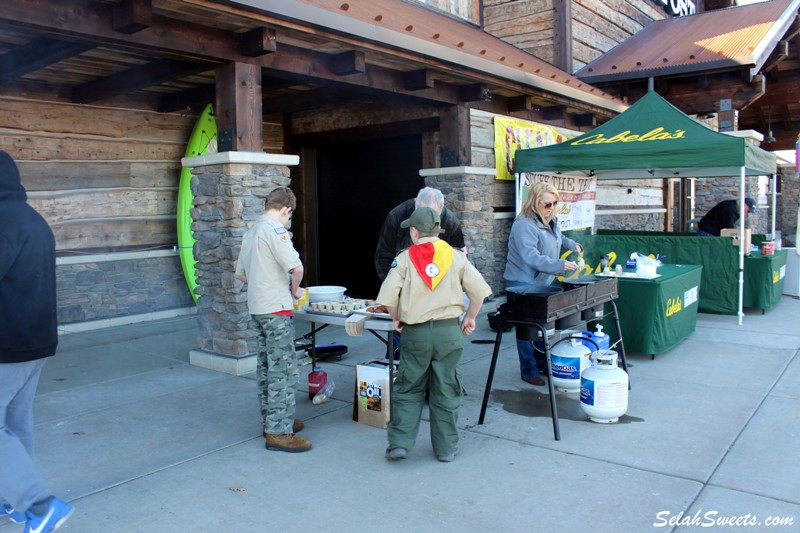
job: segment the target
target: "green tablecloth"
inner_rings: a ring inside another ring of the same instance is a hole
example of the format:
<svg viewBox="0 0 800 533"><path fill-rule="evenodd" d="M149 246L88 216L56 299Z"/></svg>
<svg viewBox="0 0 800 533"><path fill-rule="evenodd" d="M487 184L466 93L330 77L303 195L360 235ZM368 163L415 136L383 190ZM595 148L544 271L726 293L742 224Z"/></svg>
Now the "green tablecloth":
<svg viewBox="0 0 800 533"><path fill-rule="evenodd" d="M624 264L632 252L664 256L663 263L703 266L698 312L736 315L738 311L739 269L738 248L732 245L730 238L718 237L700 237L687 233L675 233L610 230L598 230L598 235L575 235L576 240L585 247L584 258L589 265L598 266L601 255L612 255L616 263ZM759 307L759 301L748 300L748 284L752 287L750 294L759 294L766 290L779 296L779 287L772 283L772 277L759 272L758 263L746 259L744 276L745 280L745 307ZM753 235L753 243L764 240L764 235ZM754 258L760 254L753 253Z"/></svg>
<svg viewBox="0 0 800 533"><path fill-rule="evenodd" d="M773 255L765 255L755 252L745 259L743 306L747 308L753 308L765 310L774 307L780 300L783 290L786 268L787 250L779 250Z"/></svg>
<svg viewBox="0 0 800 533"><path fill-rule="evenodd" d="M619 297L616 302L626 352L630 351L651 354L661 353L670 349L695 330L702 270L700 265L675 265L667 264L658 268L659 277L651 280L619 277L618 285ZM612 343L617 340L611 319L607 316L603 328L612 336Z"/></svg>

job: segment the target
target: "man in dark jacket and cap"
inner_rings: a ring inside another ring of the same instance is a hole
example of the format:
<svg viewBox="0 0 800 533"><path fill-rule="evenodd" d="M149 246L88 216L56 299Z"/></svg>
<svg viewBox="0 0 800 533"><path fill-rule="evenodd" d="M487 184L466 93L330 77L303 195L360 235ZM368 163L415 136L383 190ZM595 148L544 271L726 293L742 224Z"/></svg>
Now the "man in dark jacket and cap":
<svg viewBox="0 0 800 533"><path fill-rule="evenodd" d="M45 486L33 462L33 401L41 372L47 358L55 354L58 342L55 263L55 239L46 221L26 202L27 198L16 164L6 152L0 151L0 515L7 514L13 522L27 522L26 531L49 532L59 527L73 511L72 506L55 497Z"/></svg>
<svg viewBox="0 0 800 533"><path fill-rule="evenodd" d="M698 236L720 236L721 230L735 227L740 215L739 201L731 199L722 201L713 207L698 223ZM745 205L744 214L748 215L752 210L756 208L756 202L754 198L745 197Z"/></svg>

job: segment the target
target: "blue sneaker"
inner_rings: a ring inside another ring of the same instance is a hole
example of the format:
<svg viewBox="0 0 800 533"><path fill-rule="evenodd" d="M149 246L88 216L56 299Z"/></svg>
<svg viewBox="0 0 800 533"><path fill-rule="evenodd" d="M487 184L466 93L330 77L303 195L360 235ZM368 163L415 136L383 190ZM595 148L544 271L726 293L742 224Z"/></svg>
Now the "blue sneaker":
<svg viewBox="0 0 800 533"><path fill-rule="evenodd" d="M12 507L5 503L1 503L0 510L9 517L12 522L19 524L26 522L26 514L16 510Z"/></svg>
<svg viewBox="0 0 800 533"><path fill-rule="evenodd" d="M35 515L30 512L26 512L27 523L24 533L49 533L56 530L59 527L67 520L74 510L72 506L57 498L53 498L46 513L42 516Z"/></svg>

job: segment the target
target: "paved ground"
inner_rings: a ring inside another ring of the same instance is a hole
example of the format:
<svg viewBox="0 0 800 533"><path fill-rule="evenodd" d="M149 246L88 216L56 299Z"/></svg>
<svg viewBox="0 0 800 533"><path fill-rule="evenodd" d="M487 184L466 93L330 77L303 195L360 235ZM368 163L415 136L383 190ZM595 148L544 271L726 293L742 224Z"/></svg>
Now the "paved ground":
<svg viewBox="0 0 800 533"><path fill-rule="evenodd" d="M314 449L304 455L265 451L260 431L254 376L234 377L188 365L188 352L195 347L195 319L189 316L62 336L58 355L45 367L36 401L38 462L53 491L76 506L76 512L61 530L84 533L113 532L411 531L416 532L483 531L625 532L691 530L800 531L800 355L800 301L786 296L778 307L764 315L748 312L741 327L732 316L699 315L697 331L673 350L655 357L629 353L631 388L628 413L615 425L601 425L587 421L576 397L558 393L562 440L554 441L546 387L532 387L519 379L513 335L505 335L485 425L476 425L491 355L491 345L468 342L463 361L467 392L461 411L461 455L451 464L437 463L430 447L427 421L423 421L420 438L406 462L390 463L384 459L385 431L351 421L355 364L383 355L383 347L373 336L347 337L342 328L327 328L317 342L342 342L350 347L343 360L322 363L337 385L333 401L313 406L304 391L298 393L298 413L308 423L303 435L313 440ZM484 315L470 341L494 339ZM746 527L701 527L717 520L738 520L758 524ZM0 519L0 533L22 531L22 527ZM495 309L497 301L485 304L484 313ZM793 523L769 526L775 518ZM675 528L678 519L695 524Z"/></svg>

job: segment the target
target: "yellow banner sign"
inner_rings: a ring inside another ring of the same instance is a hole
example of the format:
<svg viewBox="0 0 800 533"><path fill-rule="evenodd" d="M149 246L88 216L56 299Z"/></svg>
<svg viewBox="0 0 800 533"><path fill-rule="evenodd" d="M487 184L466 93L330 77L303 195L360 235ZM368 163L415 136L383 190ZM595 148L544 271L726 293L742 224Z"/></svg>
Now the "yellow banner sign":
<svg viewBox="0 0 800 533"><path fill-rule="evenodd" d="M569 137L560 132L553 127L523 120L496 116L494 120L494 147L497 175L497 179L506 180L514 180L514 157L516 150L550 145L566 141Z"/></svg>

